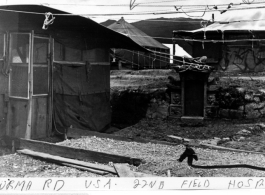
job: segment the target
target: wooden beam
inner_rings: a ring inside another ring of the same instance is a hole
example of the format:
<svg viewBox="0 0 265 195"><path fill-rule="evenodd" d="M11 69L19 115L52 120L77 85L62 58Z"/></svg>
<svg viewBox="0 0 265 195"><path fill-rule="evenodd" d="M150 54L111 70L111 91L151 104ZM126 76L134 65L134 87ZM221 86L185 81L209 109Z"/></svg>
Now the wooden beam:
<svg viewBox="0 0 265 195"><path fill-rule="evenodd" d="M178 136L168 135L168 137L176 139L182 141L183 140L189 142L191 141L191 139L179 137Z"/></svg>
<svg viewBox="0 0 265 195"><path fill-rule="evenodd" d="M21 150L16 151L21 154L29 155L30 156L35 157L49 161L55 162L60 164L69 165L71 164L72 165L78 166L79 168L83 167L87 169L88 170L92 169L96 170L100 170L106 172L113 173L111 174L116 174L116 172L114 168L109 166L104 165L94 164L86 162L76 160L65 158L58 156L56 156L41 152L36 152L31 150L25 149Z"/></svg>
<svg viewBox="0 0 265 195"><path fill-rule="evenodd" d="M103 171L98 170L85 167L71 164L67 163L61 163L62 165L75 168L78 169L86 171L100 175L105 175L109 174L109 172Z"/></svg>
<svg viewBox="0 0 265 195"><path fill-rule="evenodd" d="M154 175L138 172L135 172L131 171L128 165L126 164L119 164L115 163L114 166L115 169L119 177L159 177Z"/></svg>
<svg viewBox="0 0 265 195"><path fill-rule="evenodd" d="M62 157L75 159L94 162L102 163L106 163L106 164L110 162L117 163L125 163L132 164L138 167L141 163L145 162L141 159L128 157L117 155L105 153L94 151L63 146L45 142L32 140L20 139L19 140L19 144L18 148L21 149L27 149L39 152L47 153L53 155L61 156Z"/></svg>
<svg viewBox="0 0 265 195"><path fill-rule="evenodd" d="M28 106L28 113L26 130L24 138L29 139L31 139L32 133L32 115L33 99L32 100L33 92L33 54L34 36L34 32L32 29L31 34L30 49L29 54L30 58L29 63L29 71L30 69L28 76L29 95Z"/></svg>
<svg viewBox="0 0 265 195"><path fill-rule="evenodd" d="M175 139L180 140L184 139L184 141L186 141L190 143L190 145L202 147L213 149L221 150L225 151L236 152L251 153L256 154L263 154L264 156L264 153L260 152L256 152L252 151L242 150L231 148L230 148L219 146L208 144L201 143L198 141L193 139L189 139L176 136L170 135L167 136Z"/></svg>
<svg viewBox="0 0 265 195"><path fill-rule="evenodd" d="M130 167L125 164L118 164L116 163L115 162L114 167L119 177L134 177L134 175L132 171L131 172Z"/></svg>

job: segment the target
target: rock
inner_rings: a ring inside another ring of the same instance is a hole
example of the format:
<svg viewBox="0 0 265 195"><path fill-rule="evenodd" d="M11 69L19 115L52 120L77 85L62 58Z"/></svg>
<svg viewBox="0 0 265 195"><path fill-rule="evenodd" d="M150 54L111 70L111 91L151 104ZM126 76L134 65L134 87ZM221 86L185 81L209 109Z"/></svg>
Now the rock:
<svg viewBox="0 0 265 195"><path fill-rule="evenodd" d="M237 109L240 111L244 111L244 106L241 106Z"/></svg>
<svg viewBox="0 0 265 195"><path fill-rule="evenodd" d="M248 127L248 129L252 132L254 129L254 127Z"/></svg>
<svg viewBox="0 0 265 195"><path fill-rule="evenodd" d="M261 114L257 111L253 111L251 112L247 112L246 117L248 119L252 119L259 118Z"/></svg>
<svg viewBox="0 0 265 195"><path fill-rule="evenodd" d="M258 118L262 115L261 111L263 108L264 106L265 108L265 102L261 102L263 103L252 103L248 104L245 106L246 114L246 118Z"/></svg>
<svg viewBox="0 0 265 195"><path fill-rule="evenodd" d="M233 137L232 135L232 140L237 141L238 141L241 136L239 135L234 135Z"/></svg>
<svg viewBox="0 0 265 195"><path fill-rule="evenodd" d="M259 89L258 91L263 94L265 94L265 89Z"/></svg>
<svg viewBox="0 0 265 195"><path fill-rule="evenodd" d="M261 102L260 101L260 98L258 97L254 97L253 100L257 103Z"/></svg>
<svg viewBox="0 0 265 195"><path fill-rule="evenodd" d="M253 126L255 127L251 127L247 128L251 131L252 134L259 134L263 133L263 128L261 126L257 125Z"/></svg>
<svg viewBox="0 0 265 195"><path fill-rule="evenodd" d="M156 99L154 97L153 100L152 98L150 102L155 103L156 103Z"/></svg>
<svg viewBox="0 0 265 195"><path fill-rule="evenodd" d="M221 140L221 138L215 137L212 139L217 140Z"/></svg>
<svg viewBox="0 0 265 195"><path fill-rule="evenodd" d="M246 94L245 96L245 100L250 102L253 101L253 94Z"/></svg>
<svg viewBox="0 0 265 195"><path fill-rule="evenodd" d="M237 140L239 141L243 141L247 138L244 137L241 137Z"/></svg>
<svg viewBox="0 0 265 195"><path fill-rule="evenodd" d="M229 118L229 110L227 109L220 109L219 113L220 117L227 118Z"/></svg>
<svg viewBox="0 0 265 195"><path fill-rule="evenodd" d="M241 87L238 87L236 88L238 92L243 93L246 91L245 89Z"/></svg>
<svg viewBox="0 0 265 195"><path fill-rule="evenodd" d="M164 105L160 105L157 109L157 111L156 112L158 117L161 118L166 118L168 115L168 106Z"/></svg>
<svg viewBox="0 0 265 195"><path fill-rule="evenodd" d="M157 118L157 113L152 113L151 118L153 119Z"/></svg>
<svg viewBox="0 0 265 195"><path fill-rule="evenodd" d="M265 130L265 124L263 123L256 125L258 126L263 130Z"/></svg>
<svg viewBox="0 0 265 195"><path fill-rule="evenodd" d="M242 110L226 109L220 109L219 116L224 118L233 119L239 119L244 117L243 111Z"/></svg>
<svg viewBox="0 0 265 195"><path fill-rule="evenodd" d="M251 131L249 131L245 129L241 130L235 134L239 135L247 135L251 134Z"/></svg>

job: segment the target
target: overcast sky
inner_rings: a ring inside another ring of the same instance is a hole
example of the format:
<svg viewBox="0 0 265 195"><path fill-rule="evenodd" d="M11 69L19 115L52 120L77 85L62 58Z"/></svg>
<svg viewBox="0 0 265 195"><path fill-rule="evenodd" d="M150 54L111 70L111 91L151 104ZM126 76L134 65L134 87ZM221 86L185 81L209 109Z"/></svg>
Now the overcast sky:
<svg viewBox="0 0 265 195"><path fill-rule="evenodd" d="M182 13L166 14L153 14L151 13L166 12L174 12L177 10L173 7L175 6L178 8L185 5L206 5L214 5L234 3L243 3L243 0L140 0L135 0L135 5L138 4L141 6L135 6L131 11L129 7L131 0L22 0L0 0L1 5L20 4L41 4L73 13L78 14L100 14L96 16L90 16L90 18L98 22L102 22L108 19L112 19L117 20L123 16L129 22L133 22L144 19L165 17L165 18L188 17L188 16ZM194 18L202 18L208 20L210 20L213 14L207 11L204 16L202 11L199 13L190 13L188 14ZM148 12L152 14L146 15L125 15L128 14L141 13L144 12ZM215 20L221 15L219 11L215 11ZM110 16L104 16L104 14L120 14L122 15ZM256 0L253 2L259 2L263 0ZM252 2L254 0L244 0ZM188 11L187 8L182 11ZM121 6L113 6L115 5L123 5ZM245 11L245 15L249 12ZM148 7L145 5L150 5ZM168 5L169 7L164 7Z"/></svg>

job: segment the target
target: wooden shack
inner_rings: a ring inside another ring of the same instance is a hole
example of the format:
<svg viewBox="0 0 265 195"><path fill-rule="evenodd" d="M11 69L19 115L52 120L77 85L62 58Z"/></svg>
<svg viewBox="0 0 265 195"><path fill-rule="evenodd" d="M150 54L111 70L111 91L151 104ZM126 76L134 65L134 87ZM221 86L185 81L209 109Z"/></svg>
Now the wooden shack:
<svg viewBox="0 0 265 195"><path fill-rule="evenodd" d="M110 86L110 67L109 52L110 48L121 48L144 51L144 49L127 37L103 26L87 18L75 15L45 6L33 5L12 5L10 6L0 6L0 67L1 71L0 76L0 136L6 135L21 138L34 139L47 137L53 134L64 134L66 129L70 127L95 131L100 131L105 128L110 124L111 112L109 100Z"/></svg>

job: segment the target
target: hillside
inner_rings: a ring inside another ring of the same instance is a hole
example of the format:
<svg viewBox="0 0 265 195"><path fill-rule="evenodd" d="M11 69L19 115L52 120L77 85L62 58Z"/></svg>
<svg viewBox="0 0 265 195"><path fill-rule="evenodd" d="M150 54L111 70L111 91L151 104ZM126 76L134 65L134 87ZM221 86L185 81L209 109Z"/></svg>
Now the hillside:
<svg viewBox="0 0 265 195"><path fill-rule="evenodd" d="M198 19L182 18L158 18L156 19L148 20L144 20L132 23L131 24L137 28L138 28L150 36L155 37L165 37L169 39L166 39L156 38L159 42L168 44L172 44L172 39L171 41L172 36L172 32L175 30L194 30L200 28L201 28L200 21L202 21Z"/></svg>
<svg viewBox="0 0 265 195"><path fill-rule="evenodd" d="M106 22L99 23L102 25L106 27L114 23L115 22L117 21L113 20L109 20L111 19L104 21Z"/></svg>

